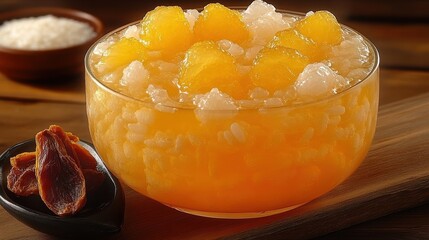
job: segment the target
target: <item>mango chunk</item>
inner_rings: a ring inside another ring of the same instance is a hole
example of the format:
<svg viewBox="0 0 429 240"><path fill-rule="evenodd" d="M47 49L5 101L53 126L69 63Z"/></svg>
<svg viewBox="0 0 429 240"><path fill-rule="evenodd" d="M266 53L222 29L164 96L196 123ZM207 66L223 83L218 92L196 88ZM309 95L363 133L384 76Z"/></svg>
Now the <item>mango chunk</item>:
<svg viewBox="0 0 429 240"><path fill-rule="evenodd" d="M342 33L340 25L333 14L327 11L318 11L310 15L299 21L295 27L297 30L305 36L313 40L316 44L335 45L339 44L342 39Z"/></svg>
<svg viewBox="0 0 429 240"><path fill-rule="evenodd" d="M177 53L186 50L191 45L192 37L192 31L183 11L179 6L160 6L151 11L146 14L141 23L141 28L140 37L145 47L151 50L160 51L164 57L172 57Z"/></svg>
<svg viewBox="0 0 429 240"><path fill-rule="evenodd" d="M195 44L186 52L185 57L180 66L178 83L182 91L194 94L199 94L208 92L213 88L217 88L221 91L235 98L241 98L243 95L243 89L240 88L240 79L242 78L234 59L231 55L221 49L218 44L212 41L203 41Z"/></svg>
<svg viewBox="0 0 429 240"><path fill-rule="evenodd" d="M228 8L218 3L213 4L208 4L201 13L195 23L194 28L194 32L195 40L198 41L210 40L215 41L226 39L238 44L242 44L250 39L250 33L245 24L242 20L242 18L239 12Z"/></svg>
<svg viewBox="0 0 429 240"><path fill-rule="evenodd" d="M147 54L147 50L143 44L138 40L134 38L121 38L120 40L109 47L103 55L100 60L103 65L103 72L109 73L114 71L121 67L125 67L131 62L136 60L142 62L146 60L148 56Z"/></svg>
<svg viewBox="0 0 429 240"><path fill-rule="evenodd" d="M287 29L279 32L275 35L273 39L268 45L270 47L281 46L298 50L302 54L308 57L311 62L321 61L323 53L317 48L317 46L313 40L305 36L295 29L291 29Z"/></svg>
<svg viewBox="0 0 429 240"><path fill-rule="evenodd" d="M254 64L250 72L250 79L254 86L264 88L272 93L277 90L285 89L293 85L298 76L309 63L309 58L299 53L297 50L280 46L277 46L272 48L265 48L260 51L256 57Z"/></svg>

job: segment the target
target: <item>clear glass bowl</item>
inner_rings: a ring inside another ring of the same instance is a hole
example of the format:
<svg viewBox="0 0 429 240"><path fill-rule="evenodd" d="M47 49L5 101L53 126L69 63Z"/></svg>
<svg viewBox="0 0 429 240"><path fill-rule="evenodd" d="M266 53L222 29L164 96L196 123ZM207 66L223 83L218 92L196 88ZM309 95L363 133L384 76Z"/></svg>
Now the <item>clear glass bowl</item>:
<svg viewBox="0 0 429 240"><path fill-rule="evenodd" d="M90 133L95 147L110 170L124 183L136 191L173 208L196 215L223 218L249 218L266 216L286 211L306 203L326 193L342 182L355 171L367 154L375 131L379 96L379 55L374 45L364 38L375 63L366 78L341 93L314 102L264 109L244 109L235 111L221 110L197 110L187 107L162 106L132 98L110 89L95 77L90 60L96 44L123 30L127 25L108 34L90 48L85 58L87 109Z"/></svg>

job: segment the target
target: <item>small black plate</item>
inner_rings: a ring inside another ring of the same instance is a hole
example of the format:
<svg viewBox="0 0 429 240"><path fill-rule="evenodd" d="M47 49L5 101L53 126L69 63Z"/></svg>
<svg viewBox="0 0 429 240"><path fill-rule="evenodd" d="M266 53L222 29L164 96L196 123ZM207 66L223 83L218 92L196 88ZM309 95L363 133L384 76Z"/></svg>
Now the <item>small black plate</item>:
<svg viewBox="0 0 429 240"><path fill-rule="evenodd" d="M78 142L93 155L98 163L97 168L105 173L106 178L103 184L96 190L87 195L87 202L84 207L80 212L73 216L61 217L54 214L47 208L39 196L22 197L14 195L7 187L7 176L11 167L10 162L10 158L20 153L35 151L36 145L34 139L31 139L12 146L0 155L0 177L1 181L0 192L0 205L18 220L39 231L56 236L67 237L109 235L119 232L123 223L125 203L124 194L119 181L109 172L99 156L96 152L92 144L82 141Z"/></svg>

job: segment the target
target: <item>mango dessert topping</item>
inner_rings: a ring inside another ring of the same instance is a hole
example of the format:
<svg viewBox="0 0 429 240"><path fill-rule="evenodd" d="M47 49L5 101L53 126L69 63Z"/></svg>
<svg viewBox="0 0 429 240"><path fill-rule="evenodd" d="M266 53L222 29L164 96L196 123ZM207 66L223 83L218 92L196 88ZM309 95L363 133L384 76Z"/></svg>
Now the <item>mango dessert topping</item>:
<svg viewBox="0 0 429 240"><path fill-rule="evenodd" d="M225 39L236 43L241 44L249 40L250 34L245 24L242 20L242 17L238 11L230 9L221 4L217 3L215 4L208 4L200 14L194 25L194 29L195 40L198 41L211 40L216 41Z"/></svg>
<svg viewBox="0 0 429 240"><path fill-rule="evenodd" d="M313 40L305 36L301 33L295 29L287 29L277 33L272 40L267 46L272 47L281 46L294 49L298 51L305 56L307 56L311 62L315 62L322 59L320 52L317 48L317 46Z"/></svg>
<svg viewBox="0 0 429 240"><path fill-rule="evenodd" d="M323 91L334 94L361 80L367 71L369 64L367 51L368 47L359 36L342 29L334 15L327 11L310 12L302 17L279 13L273 6L260 0L255 0L245 11L234 10L217 3L208 4L201 12L193 9L183 11L179 6L160 6L147 13L139 24L129 26L118 34L98 44L94 51L93 57L98 75L109 86L127 95L144 100L164 99L162 103L168 102L195 106L196 98L200 95L209 93L212 89L216 89L237 101L236 106L255 106L259 103L251 103L255 91L267 91L265 98L276 98L277 105L306 101L310 101L311 96L299 94L303 92L302 86L308 86L296 82L306 66L311 63L324 63L328 69L346 78L345 83L335 86L331 85L336 91ZM154 91L167 93L164 98L154 98ZM340 59L347 53L351 58L343 63ZM313 95L314 100L326 95ZM349 51L354 47L358 48L358 52ZM368 66L360 66L360 61Z"/></svg>
<svg viewBox="0 0 429 240"><path fill-rule="evenodd" d="M121 38L120 40L114 43L107 49L103 55L100 60L101 65L103 70L102 71L106 73L110 73L118 69L118 68L122 68L128 65L133 61L145 61L147 58L147 51L143 44L138 40L134 38Z"/></svg>
<svg viewBox="0 0 429 240"><path fill-rule="evenodd" d="M279 89L284 89L293 85L298 76L309 63L308 57L301 54L295 49L279 46L272 48L265 48L259 52L255 60L254 65L250 73L250 78L253 84L257 87L261 87L271 92L273 92Z"/></svg>
<svg viewBox="0 0 429 240"><path fill-rule="evenodd" d="M192 34L189 22L188 22L182 9L176 6L162 6L154 9L146 14L141 23L141 30L140 35L141 41L147 49L159 51L166 57L171 57L177 53L185 50L190 47L192 39Z"/></svg>
<svg viewBox="0 0 429 240"><path fill-rule="evenodd" d="M214 41L203 41L195 44L187 51L184 59L181 64L178 83L182 91L196 94L208 92L215 86L220 90L234 97L239 97L240 87L240 74L234 59L230 54L224 51ZM220 72L219 69L223 69Z"/></svg>
<svg viewBox="0 0 429 240"><path fill-rule="evenodd" d="M342 31L340 25L333 14L327 11L318 11L312 14L311 13L302 20L298 21L295 28L301 33L305 36L311 39L318 44L335 45L339 44L342 40Z"/></svg>

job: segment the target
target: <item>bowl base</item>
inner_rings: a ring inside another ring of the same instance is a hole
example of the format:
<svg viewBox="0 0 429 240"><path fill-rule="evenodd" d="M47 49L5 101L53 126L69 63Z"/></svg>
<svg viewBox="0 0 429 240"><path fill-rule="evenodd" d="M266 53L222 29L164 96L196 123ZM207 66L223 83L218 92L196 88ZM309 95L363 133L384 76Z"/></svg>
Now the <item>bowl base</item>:
<svg viewBox="0 0 429 240"><path fill-rule="evenodd" d="M171 207L179 211L193 215L212 218L227 219L240 219L257 218L269 216L278 214L292 210L305 204L305 203L301 204L300 204L280 209L258 212L233 213L210 212L200 211L170 206Z"/></svg>

